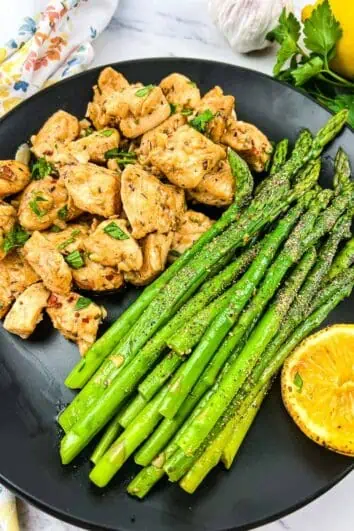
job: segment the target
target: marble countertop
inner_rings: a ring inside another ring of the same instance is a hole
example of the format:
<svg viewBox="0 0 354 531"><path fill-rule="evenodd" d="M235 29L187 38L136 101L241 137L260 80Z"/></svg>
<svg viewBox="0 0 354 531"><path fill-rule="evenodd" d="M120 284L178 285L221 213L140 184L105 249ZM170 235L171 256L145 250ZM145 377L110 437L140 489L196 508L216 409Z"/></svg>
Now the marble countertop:
<svg viewBox="0 0 354 531"><path fill-rule="evenodd" d="M246 56L235 55L213 25L206 10L206 0L121 0L118 8L108 28L95 42L95 55L94 66L134 58L169 56L191 57L212 59L249 67L270 74L274 63L274 51L264 51L250 54ZM262 527L259 531L280 531L284 530L299 531L352 531L354 527L354 506L352 502L352 493L354 489L354 474L351 474L330 491L306 507L282 519ZM61 522L43 513L19 500L18 505L21 531L66 531L79 529ZM303 0L294 0L298 10L307 2Z"/></svg>

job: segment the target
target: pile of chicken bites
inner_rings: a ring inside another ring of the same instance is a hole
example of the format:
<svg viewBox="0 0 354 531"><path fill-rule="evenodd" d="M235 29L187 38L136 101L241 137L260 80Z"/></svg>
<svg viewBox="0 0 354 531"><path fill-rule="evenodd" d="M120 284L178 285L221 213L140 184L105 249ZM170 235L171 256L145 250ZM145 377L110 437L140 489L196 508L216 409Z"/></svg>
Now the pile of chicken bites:
<svg viewBox="0 0 354 531"><path fill-rule="evenodd" d="M87 292L109 292L117 290L127 283L142 287L155 279L173 259L181 255L214 221L189 206L198 203L224 208L232 203L237 192L227 157L227 148L231 147L248 162L253 171L262 172L269 159L272 147L266 136L253 125L236 120L234 96L225 95L218 85L202 96L195 82L175 72L163 79L159 85L130 84L122 74L109 67L101 71L92 100L88 105L86 118L82 120L60 109L52 115L32 138L30 143L20 147L14 160L0 161L0 317L4 319L4 329L28 339L46 311L55 327L67 338L76 342L82 356L95 341L99 325L107 312L87 296Z"/></svg>

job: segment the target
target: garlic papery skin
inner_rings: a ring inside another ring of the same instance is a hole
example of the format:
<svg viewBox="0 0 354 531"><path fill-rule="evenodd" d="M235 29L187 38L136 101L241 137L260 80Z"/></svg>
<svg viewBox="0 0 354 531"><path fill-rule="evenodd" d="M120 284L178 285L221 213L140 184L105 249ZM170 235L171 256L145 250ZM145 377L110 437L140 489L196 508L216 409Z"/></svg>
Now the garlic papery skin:
<svg viewBox="0 0 354 531"><path fill-rule="evenodd" d="M287 12L293 11L293 4L292 0L208 0L208 6L209 12L219 30L224 35L235 52L245 53L266 48L270 43L266 40L266 36L277 24L283 8L286 8Z"/></svg>

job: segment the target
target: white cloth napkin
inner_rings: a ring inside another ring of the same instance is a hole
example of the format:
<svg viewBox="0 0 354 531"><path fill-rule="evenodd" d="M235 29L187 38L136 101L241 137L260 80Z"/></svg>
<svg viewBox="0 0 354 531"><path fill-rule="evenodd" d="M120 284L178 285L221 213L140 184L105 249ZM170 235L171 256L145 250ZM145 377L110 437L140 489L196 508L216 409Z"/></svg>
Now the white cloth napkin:
<svg viewBox="0 0 354 531"><path fill-rule="evenodd" d="M42 2L43 10L37 14L23 12L26 2L21 1L22 5L21 13L28 15L19 23L17 33L0 47L0 116L45 86L82 71L92 62L94 55L94 49L91 43L99 35L109 22L120 0L54 0ZM2 17L6 17L6 10L2 10Z"/></svg>

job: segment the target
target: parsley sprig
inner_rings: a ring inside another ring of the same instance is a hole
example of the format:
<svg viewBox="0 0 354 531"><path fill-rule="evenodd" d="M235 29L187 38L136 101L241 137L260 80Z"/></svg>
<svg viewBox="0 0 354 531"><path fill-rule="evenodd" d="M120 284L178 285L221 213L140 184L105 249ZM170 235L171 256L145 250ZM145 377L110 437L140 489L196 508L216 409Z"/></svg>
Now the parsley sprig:
<svg viewBox="0 0 354 531"><path fill-rule="evenodd" d="M15 225L11 231L7 234L3 242L3 249L6 254L15 248L22 247L29 238L30 234L26 231L19 225Z"/></svg>
<svg viewBox="0 0 354 531"><path fill-rule="evenodd" d="M341 26L332 13L328 0L324 0L313 11L311 15L302 26L293 13L287 14L285 8L281 14L276 28L267 35L268 40L279 42L280 47L277 53L277 60L272 72L276 77L306 91L320 102L336 113L343 108L349 109L348 121L354 128L354 83L342 77L331 69L331 60L336 56L336 46L343 33ZM301 43L303 36L304 48Z"/></svg>
<svg viewBox="0 0 354 531"><path fill-rule="evenodd" d="M214 115L210 109L206 109L206 110L196 116L196 117L189 121L189 125L191 126L198 131L202 133L204 133L206 129L207 124L213 119Z"/></svg>

